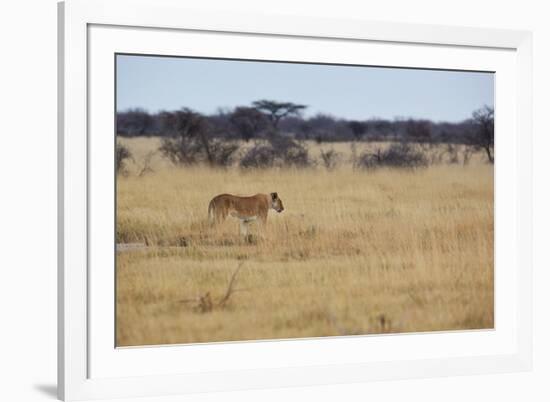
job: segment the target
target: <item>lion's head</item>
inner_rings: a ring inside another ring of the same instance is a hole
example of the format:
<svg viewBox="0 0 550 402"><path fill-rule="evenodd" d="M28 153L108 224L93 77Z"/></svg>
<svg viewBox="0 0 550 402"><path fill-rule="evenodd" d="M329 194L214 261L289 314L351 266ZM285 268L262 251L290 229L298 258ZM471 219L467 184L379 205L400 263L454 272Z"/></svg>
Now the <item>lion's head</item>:
<svg viewBox="0 0 550 402"><path fill-rule="evenodd" d="M281 213L284 209L283 203L281 199L279 198L277 193L275 192L274 192L270 194L271 198L271 207L279 213Z"/></svg>

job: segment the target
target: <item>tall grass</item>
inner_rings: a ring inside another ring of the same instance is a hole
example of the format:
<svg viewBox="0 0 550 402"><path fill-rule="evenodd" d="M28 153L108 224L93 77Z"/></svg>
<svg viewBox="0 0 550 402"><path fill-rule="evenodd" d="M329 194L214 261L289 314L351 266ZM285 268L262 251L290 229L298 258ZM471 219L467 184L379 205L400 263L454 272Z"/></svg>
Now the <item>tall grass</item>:
<svg viewBox="0 0 550 402"><path fill-rule="evenodd" d="M334 170L318 169L243 171L238 169L176 168L159 160L152 173L139 177L131 174L117 179L117 242L148 245L117 253L117 342L119 346L401 332L493 328L493 166L477 163L465 167L440 165L417 171L379 169L374 172L355 171L346 166ZM266 230L260 233L254 226L251 240L239 237L237 221L230 219L220 227L212 228L205 224L209 199L220 193L247 194L275 192L283 199L286 210L280 214L270 210ZM222 306L205 311L194 302L207 294L214 302L225 296L232 273L241 264L230 299ZM140 150L137 145L131 152L139 156Z"/></svg>

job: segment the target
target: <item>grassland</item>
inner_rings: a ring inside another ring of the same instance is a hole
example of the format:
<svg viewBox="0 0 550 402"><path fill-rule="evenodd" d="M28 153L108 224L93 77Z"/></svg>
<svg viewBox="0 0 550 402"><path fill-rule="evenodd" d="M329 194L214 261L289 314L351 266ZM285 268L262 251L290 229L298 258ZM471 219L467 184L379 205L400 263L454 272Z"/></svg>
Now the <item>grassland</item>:
<svg viewBox="0 0 550 402"><path fill-rule="evenodd" d="M156 139L133 139L124 141L132 151L135 163L129 166L127 175L119 176L117 184L117 242L121 245L117 257L117 345L121 346L404 332L493 328L493 169L476 156L468 166L443 164L416 171L381 169L374 172L355 171L345 164L331 172L321 168L291 170L243 171L237 168L220 170L203 167L183 168L172 166L157 154L151 157L152 172L139 176L145 156L156 147ZM260 233L253 227L254 238L244 239L238 235L238 222L231 219L216 229L206 226L207 204L214 195L225 192L242 195L278 191L286 210L280 214L270 211L265 232ZM349 144L332 145L341 153L349 152ZM233 275L234 279L230 296L222 302ZM311 146L313 154L320 149Z"/></svg>

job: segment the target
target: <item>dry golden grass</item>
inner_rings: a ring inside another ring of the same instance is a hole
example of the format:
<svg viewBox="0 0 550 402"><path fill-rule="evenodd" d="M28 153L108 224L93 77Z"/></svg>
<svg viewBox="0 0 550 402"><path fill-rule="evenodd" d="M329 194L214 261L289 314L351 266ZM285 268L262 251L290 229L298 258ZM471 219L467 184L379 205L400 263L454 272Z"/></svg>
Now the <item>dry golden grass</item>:
<svg viewBox="0 0 550 402"><path fill-rule="evenodd" d="M353 171L347 166L329 172L322 169L251 171L172 167L159 157L153 163L155 172L138 178L131 166L129 175L118 178L117 199L117 243L146 243L149 247L129 248L117 253L117 342L120 346L283 338L399 332L493 328L493 166L477 163L467 167L442 165L418 171L382 170L371 173ZM266 231L260 235L253 226L254 236L246 241L238 236L238 222L231 219L214 230L205 224L209 199L220 193L248 194L277 191L284 202L285 210L281 215L270 210ZM137 160L151 150L154 139L126 140ZM232 275L239 266L231 295L223 305L218 304L226 293Z"/></svg>

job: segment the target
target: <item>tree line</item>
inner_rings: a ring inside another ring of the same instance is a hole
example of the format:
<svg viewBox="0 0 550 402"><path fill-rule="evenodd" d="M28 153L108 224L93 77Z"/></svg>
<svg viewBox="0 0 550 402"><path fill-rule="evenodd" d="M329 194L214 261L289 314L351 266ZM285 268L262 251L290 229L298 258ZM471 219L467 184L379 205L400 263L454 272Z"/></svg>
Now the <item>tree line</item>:
<svg viewBox="0 0 550 402"><path fill-rule="evenodd" d="M227 166L233 163L239 146L238 140L249 141L259 139L266 140L253 145L240 160L241 167L306 166L310 163L307 150L302 140L314 140L319 143L341 141L389 141L401 144L392 149L391 160L412 156L404 144L412 143L429 144L461 144L485 151L489 162L494 163L494 108L485 106L473 112L471 118L458 123L435 122L421 119L388 119L348 120L322 114L306 118L301 114L308 106L289 102L280 102L269 100L258 100L247 106L238 106L231 110L222 110L212 115L205 115L188 108L151 114L141 109L133 109L117 113L116 130L118 135L130 137L139 136L158 136L162 138L161 153L175 164L190 164L205 162L212 166ZM373 160L381 161L382 155L375 155ZM322 155L324 159L331 155Z"/></svg>

